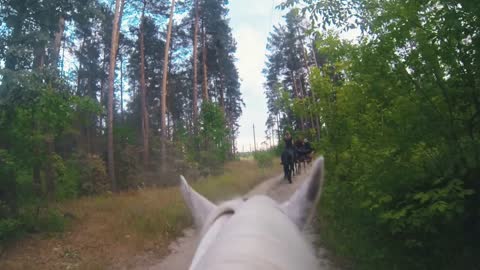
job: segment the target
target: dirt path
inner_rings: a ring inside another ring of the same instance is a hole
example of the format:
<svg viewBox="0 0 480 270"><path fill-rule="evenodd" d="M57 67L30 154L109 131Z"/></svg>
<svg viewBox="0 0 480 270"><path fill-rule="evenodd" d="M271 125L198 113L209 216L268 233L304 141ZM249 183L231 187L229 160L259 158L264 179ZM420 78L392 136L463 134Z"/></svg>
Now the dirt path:
<svg viewBox="0 0 480 270"><path fill-rule="evenodd" d="M170 254L157 263L151 266L139 266L135 269L164 270L184 270L188 269L196 248L197 240L198 240L194 230L191 228L184 230L184 236L179 238L169 246ZM309 174L309 170L294 178L293 184L289 184L279 176L271 178L258 185L244 196L248 198L254 195L265 194L277 201L282 202L288 199L293 192L299 187ZM322 247L318 247L318 254L322 270L338 270L333 265L328 257L328 252ZM314 231L307 226L305 233L308 239L312 241L318 239L318 236L313 233Z"/></svg>

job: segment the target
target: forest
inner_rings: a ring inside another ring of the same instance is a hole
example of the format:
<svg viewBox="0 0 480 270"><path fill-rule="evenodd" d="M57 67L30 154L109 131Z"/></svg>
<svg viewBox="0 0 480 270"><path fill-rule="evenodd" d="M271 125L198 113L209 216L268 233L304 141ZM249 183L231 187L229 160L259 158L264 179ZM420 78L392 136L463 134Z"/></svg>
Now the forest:
<svg viewBox="0 0 480 270"><path fill-rule="evenodd" d="M181 172L187 175L207 175L218 172L226 160L231 160L236 152L235 139L238 133L238 120L244 106L239 88L240 83L235 61L236 43L227 19L228 9L226 0L162 1L140 0L136 1L68 0L0 0L0 242L20 232L43 231L42 225L58 218L47 206L52 202L110 192L115 192L143 186L158 186L171 185Z"/></svg>
<svg viewBox="0 0 480 270"><path fill-rule="evenodd" d="M285 22L276 26L269 36L267 59L263 73L266 80L265 87L269 116L267 123L271 134L281 137L285 129L292 130L297 138L308 138L315 142L315 149L326 157L327 182L319 207L317 218L322 238L337 256L344 257L352 269L478 269L480 246L480 30L480 6L477 1L449 0L421 1L373 1L287 0L279 7L286 11ZM341 38L347 33L355 28L359 33L356 39Z"/></svg>
<svg viewBox="0 0 480 270"><path fill-rule="evenodd" d="M267 101L266 139L278 142L278 148L254 154L261 171L250 163L241 163L238 152L239 119L245 106L242 96L236 58L237 45L230 26L228 0L44 0L0 0L0 257L10 244L28 234L62 232L68 218L80 225L67 229L73 231L98 221L96 215L111 215L101 221L111 227L97 229L112 240L96 250L78 248L85 260L110 256L111 248L120 244L168 246L191 222L172 188L181 173L191 180L215 175L215 180L200 182L202 192L221 198L247 191L267 177L274 176L284 133L289 130L296 139L311 140L316 154L325 156L326 180L315 216L315 229L320 233L322 242L334 255L342 269L479 269L480 231L480 3L467 0L342 0L283 0L276 8L284 13L284 21L275 25L268 35L263 89L256 89ZM102 262L82 269L105 269L112 261ZM248 176L248 181L231 180ZM222 175L224 168L229 168L227 177Z"/></svg>

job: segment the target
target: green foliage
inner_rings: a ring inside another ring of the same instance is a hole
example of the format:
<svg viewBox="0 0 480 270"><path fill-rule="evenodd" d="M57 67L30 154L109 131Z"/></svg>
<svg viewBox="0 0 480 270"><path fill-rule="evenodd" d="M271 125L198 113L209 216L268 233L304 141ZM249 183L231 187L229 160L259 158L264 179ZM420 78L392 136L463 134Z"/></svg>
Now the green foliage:
<svg viewBox="0 0 480 270"><path fill-rule="evenodd" d="M126 189L132 187L136 187L139 183L139 179L136 178L141 169L140 156L140 151L139 147L131 144L124 144L122 149L118 149L117 153L116 162L117 166L116 169L118 173L118 182L120 187ZM107 181L105 181L105 188L109 187ZM105 172L105 180L107 179L107 175Z"/></svg>
<svg viewBox="0 0 480 270"><path fill-rule="evenodd" d="M198 141L201 149L198 156L199 162L202 168L216 171L222 168L223 164L227 159L231 146L230 142L228 138L229 130L227 127L223 111L217 104L208 102L202 104L200 116L200 128Z"/></svg>
<svg viewBox="0 0 480 270"><path fill-rule="evenodd" d="M471 34L480 32L477 16L479 9L464 1L453 4L447 1L380 2L376 1L318 1L286 1L284 8L299 2L305 2L305 10L322 21L323 25L333 24L338 27L349 28L346 18L357 17L356 23L367 34L355 45L339 39L337 34L330 32L315 34L315 45L322 60L310 75L310 83L314 96L304 100L294 100L292 109L296 116L318 115L322 123L321 139L314 144L326 157L328 178L321 200L319 214L324 238L338 254L352 259L356 269L474 269L478 264L479 241L480 237L478 204L480 200L480 159L479 91L473 75L480 68L480 62L470 60L478 56L480 44Z"/></svg>
<svg viewBox="0 0 480 270"><path fill-rule="evenodd" d="M274 151L258 151L253 153L254 158L257 163L258 167L263 169L272 167L273 163L273 161L277 156Z"/></svg>
<svg viewBox="0 0 480 270"><path fill-rule="evenodd" d="M19 214L18 220L20 225L22 226L18 228L23 232L60 232L64 230L66 225L66 220L63 214L59 210L52 208L42 207L37 204L22 208Z"/></svg>
<svg viewBox="0 0 480 270"><path fill-rule="evenodd" d="M8 218L6 219L0 219L0 243L13 237L15 233L17 233L19 230L21 224L20 223L17 219Z"/></svg>
<svg viewBox="0 0 480 270"><path fill-rule="evenodd" d="M89 195L103 193L109 189L109 185L105 162L98 155L82 153L75 153L66 163L66 171L63 177L59 179L58 198L74 198L80 195Z"/></svg>
<svg viewBox="0 0 480 270"><path fill-rule="evenodd" d="M55 143L74 134L74 120L81 119L81 115L85 113L100 113L99 106L89 98L71 96L68 86L49 71L37 72L2 70L3 80L0 86L0 147L6 147L0 151L0 180L2 184L0 191L0 204L3 210L0 214L0 221L2 225L2 239L6 239L8 234L14 236L21 232L42 230L53 231L61 231L64 225L63 216L49 209L39 210L46 200L72 198L81 193L79 179L73 176L71 163L64 161L64 157L55 151ZM34 171L38 171L37 184L34 179Z"/></svg>

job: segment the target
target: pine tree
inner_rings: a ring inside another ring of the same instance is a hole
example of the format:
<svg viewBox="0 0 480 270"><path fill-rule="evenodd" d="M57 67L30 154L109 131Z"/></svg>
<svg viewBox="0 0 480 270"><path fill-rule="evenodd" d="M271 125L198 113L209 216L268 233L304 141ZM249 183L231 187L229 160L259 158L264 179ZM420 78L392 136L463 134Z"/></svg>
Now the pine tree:
<svg viewBox="0 0 480 270"><path fill-rule="evenodd" d="M115 176L114 157L113 125L114 117L114 113L113 109L114 103L114 89L115 67L117 52L119 44L119 40L120 26L124 5L124 0L116 0L115 10L112 31L112 40L110 52L110 63L108 83L108 117L107 121L108 129L107 149L108 153L108 170L111 183L112 190L117 191L117 184Z"/></svg>

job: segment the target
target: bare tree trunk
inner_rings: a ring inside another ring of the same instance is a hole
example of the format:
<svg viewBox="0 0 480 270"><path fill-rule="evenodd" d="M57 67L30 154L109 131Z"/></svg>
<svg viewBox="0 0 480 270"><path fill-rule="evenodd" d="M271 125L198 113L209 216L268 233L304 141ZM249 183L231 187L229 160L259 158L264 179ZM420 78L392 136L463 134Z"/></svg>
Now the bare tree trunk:
<svg viewBox="0 0 480 270"><path fill-rule="evenodd" d="M61 64L61 73L60 73L63 77L64 73L64 67L65 53L65 49L66 43L65 40L61 46L62 48L62 54L61 61L60 66Z"/></svg>
<svg viewBox="0 0 480 270"><path fill-rule="evenodd" d="M124 0L116 0L115 11L112 30L112 38L110 56L110 63L108 81L108 117L107 121L108 131L108 143L107 147L108 155L108 171L110 178L112 191L117 191L117 185L115 177L114 156L113 128L113 118L114 110L113 112L114 100L114 90L115 68L117 52L119 44L119 39L120 25L123 9L124 4Z"/></svg>
<svg viewBox="0 0 480 270"><path fill-rule="evenodd" d="M102 76L100 81L100 98L99 103L100 103L102 107L106 99L105 81L105 77L104 76ZM103 72L105 72L107 67L106 68L107 58L106 60L107 54L107 46L105 46L103 50L103 54L102 59L103 57L102 68L102 75L103 75ZM103 134L102 130L103 126L104 118L104 113L100 113L99 115L99 119L100 133Z"/></svg>
<svg viewBox="0 0 480 270"><path fill-rule="evenodd" d="M202 23L202 55L203 75L203 83L202 87L203 95L203 102L207 102L208 100L208 83L207 78L208 80L207 69L207 47L206 38L205 27Z"/></svg>
<svg viewBox="0 0 480 270"><path fill-rule="evenodd" d="M50 62L51 66L56 68L57 67L60 53L61 42L64 32L65 24L65 20L63 16L60 16L58 24L58 28L56 33L55 34L54 43L53 41L52 48L52 56L50 60Z"/></svg>
<svg viewBox="0 0 480 270"><path fill-rule="evenodd" d="M34 53L33 66L35 70L39 71L43 70L43 69L45 62L45 46L41 45L41 46L34 48Z"/></svg>
<svg viewBox="0 0 480 270"><path fill-rule="evenodd" d="M166 42L164 55L163 74L162 86L161 101L161 130L162 134L161 147L162 162L161 167L162 165L162 171L164 171L166 167L166 148L165 144L167 139L166 114L166 109L167 103L166 105L167 88L168 70L170 42L171 38L171 33L173 22L174 9L175 5L175 0L172 0L169 20L167 32Z"/></svg>
<svg viewBox="0 0 480 270"><path fill-rule="evenodd" d="M140 83L141 105L141 117L143 144L143 163L144 167L147 167L149 160L149 122L146 101L146 96L145 73L145 56L144 49L145 51L144 42L144 15L146 3L146 0L144 0L143 5L142 13L141 17L139 37L140 43Z"/></svg>
<svg viewBox="0 0 480 270"><path fill-rule="evenodd" d="M124 61L123 56L120 56L120 115L121 121L123 124L124 120L124 112L123 95L123 59Z"/></svg>
<svg viewBox="0 0 480 270"><path fill-rule="evenodd" d="M36 71L42 71L44 67L45 59L45 45L38 45L34 49L33 69ZM35 188L36 186L37 195L41 196L42 192L42 188L41 169L42 161L34 161L33 170L33 181ZM36 122L35 118L35 114L36 113L32 112L32 117L33 135L39 128ZM33 149L34 155L36 157L40 156L40 145L34 145ZM47 160L47 167L49 164ZM49 148L49 146L46 147Z"/></svg>
<svg viewBox="0 0 480 270"><path fill-rule="evenodd" d="M295 74L292 70L291 73L293 83L292 83L295 96L295 98L302 98L301 90L299 90L297 86L297 82ZM303 132L304 129L304 123L303 116L301 116L300 119L300 127Z"/></svg>
<svg viewBox="0 0 480 270"><path fill-rule="evenodd" d="M317 52L316 53L315 39L313 39L312 42L312 48L313 56L315 64L316 67L319 68L320 68L320 66L318 62L316 54Z"/></svg>
<svg viewBox="0 0 480 270"><path fill-rule="evenodd" d="M194 23L193 56L193 126L194 132L195 134L197 130L198 108L198 92L197 88L198 78L197 64L198 52L198 39L199 17L199 10L198 1L200 0L195 0L195 19Z"/></svg>
<svg viewBox="0 0 480 270"><path fill-rule="evenodd" d="M320 139L320 125L319 116L317 115L316 114L314 118L312 113L310 112L311 123L314 128L316 131L317 139ZM309 68L308 61L307 52L305 47L304 44L303 39L300 39L302 48L303 48L303 55L304 65L307 71L308 78L311 74L310 66ZM314 102L314 105L316 102L315 94L313 90L314 89L310 89L311 96ZM317 59L316 61L315 51L313 51L314 59L317 66Z"/></svg>

